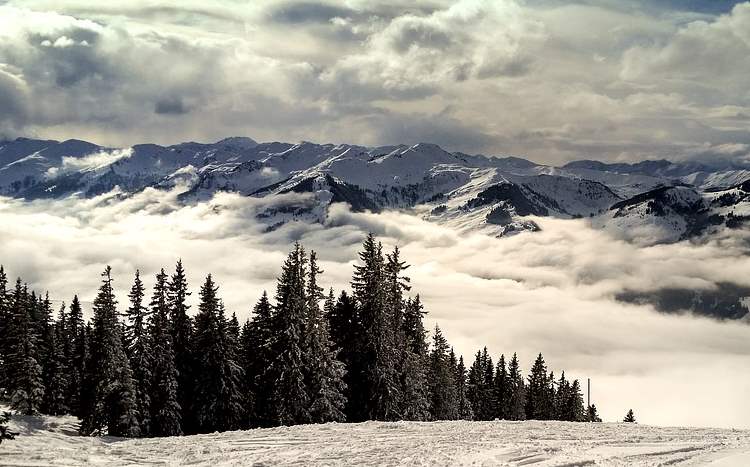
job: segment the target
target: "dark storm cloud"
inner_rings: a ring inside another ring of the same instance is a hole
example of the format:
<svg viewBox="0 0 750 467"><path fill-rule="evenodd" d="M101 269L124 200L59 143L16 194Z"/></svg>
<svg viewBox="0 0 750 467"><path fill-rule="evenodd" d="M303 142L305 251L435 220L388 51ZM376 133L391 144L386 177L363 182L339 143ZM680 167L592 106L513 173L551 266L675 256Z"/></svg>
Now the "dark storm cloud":
<svg viewBox="0 0 750 467"><path fill-rule="evenodd" d="M319 23L328 23L335 18L344 18L352 16L356 14L354 10L322 3L306 2L288 2L273 6L269 12L269 17L272 21L286 24Z"/></svg>
<svg viewBox="0 0 750 467"><path fill-rule="evenodd" d="M154 111L158 114L175 115L185 114L189 112L189 108L185 104L181 98L170 98L168 99L164 99L157 101Z"/></svg>

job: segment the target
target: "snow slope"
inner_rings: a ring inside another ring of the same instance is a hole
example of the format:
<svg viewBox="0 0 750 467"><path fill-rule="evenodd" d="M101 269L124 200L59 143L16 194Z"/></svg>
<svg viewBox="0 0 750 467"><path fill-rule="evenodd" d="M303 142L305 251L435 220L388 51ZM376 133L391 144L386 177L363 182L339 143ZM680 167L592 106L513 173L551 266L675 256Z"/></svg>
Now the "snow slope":
<svg viewBox="0 0 750 467"><path fill-rule="evenodd" d="M610 423L600 424L557 422L414 422L307 425L156 439L89 438L76 436L77 420L71 417L16 417L11 426L21 435L14 441L0 445L0 464L4 466L52 465L79 466L204 465L208 466L283 465L314 466L358 465L371 466L392 465L581 466L585 465L618 466L682 465L750 466L750 431L696 428L672 428Z"/></svg>

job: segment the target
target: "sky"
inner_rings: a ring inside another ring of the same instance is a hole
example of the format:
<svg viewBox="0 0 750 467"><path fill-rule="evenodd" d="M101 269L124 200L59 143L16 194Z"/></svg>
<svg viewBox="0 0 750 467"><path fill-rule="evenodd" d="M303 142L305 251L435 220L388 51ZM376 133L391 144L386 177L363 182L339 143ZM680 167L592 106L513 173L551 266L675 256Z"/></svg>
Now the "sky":
<svg viewBox="0 0 750 467"><path fill-rule="evenodd" d="M143 142L215 141L227 136L248 136L260 141L311 141L373 145L432 142L451 150L492 155L519 155L544 163L557 164L576 159L608 160L746 158L750 149L750 2L681 0L576 0L408 0L319 2L258 0L253 2L132 0L113 3L76 0L0 0L0 137L28 136L60 139L77 138L120 148Z"/></svg>

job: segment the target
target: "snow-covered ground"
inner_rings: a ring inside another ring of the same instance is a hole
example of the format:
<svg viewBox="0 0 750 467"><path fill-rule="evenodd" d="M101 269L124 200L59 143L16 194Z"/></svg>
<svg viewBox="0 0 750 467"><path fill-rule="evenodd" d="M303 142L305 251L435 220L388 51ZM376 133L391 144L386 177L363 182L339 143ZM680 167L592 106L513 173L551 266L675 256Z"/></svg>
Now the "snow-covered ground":
<svg viewBox="0 0 750 467"><path fill-rule="evenodd" d="M12 427L21 434L17 439L0 445L0 466L62 465L67 466L92 465L131 466L152 465L268 466L273 465L488 465L580 466L585 465L681 465L750 466L750 431L697 428L670 428L623 424L597 424L554 422L446 422L418 423L414 422L308 425L157 439L88 438L76 436L77 420L71 417L15 417Z"/></svg>

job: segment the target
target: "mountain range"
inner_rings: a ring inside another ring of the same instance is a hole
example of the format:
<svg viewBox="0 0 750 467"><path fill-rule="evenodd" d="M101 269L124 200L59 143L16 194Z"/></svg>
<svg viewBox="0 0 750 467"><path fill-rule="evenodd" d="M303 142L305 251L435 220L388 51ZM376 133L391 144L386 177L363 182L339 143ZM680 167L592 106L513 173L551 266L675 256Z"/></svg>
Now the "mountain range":
<svg viewBox="0 0 750 467"><path fill-rule="evenodd" d="M516 157L496 157L449 152L432 143L371 147L344 144L284 143L279 142L259 143L246 137L233 137L209 144L190 142L168 146L141 144L126 148L110 148L79 140L58 141L23 138L0 142L0 195L28 199L96 196L119 188L121 197L149 188L181 190L180 199L187 203L207 199L220 190L256 197L293 193L309 195L305 197L290 196L257 215L271 230L291 220L324 221L329 204L344 201L354 210L410 209L427 219L464 230L477 230L498 236L540 229L531 216L566 218L591 218L592 226L612 230L626 238L648 229L648 243L671 242L727 229L738 228L750 221L750 168L726 163L713 165L662 160L610 164L591 160L574 161L557 168Z"/></svg>

